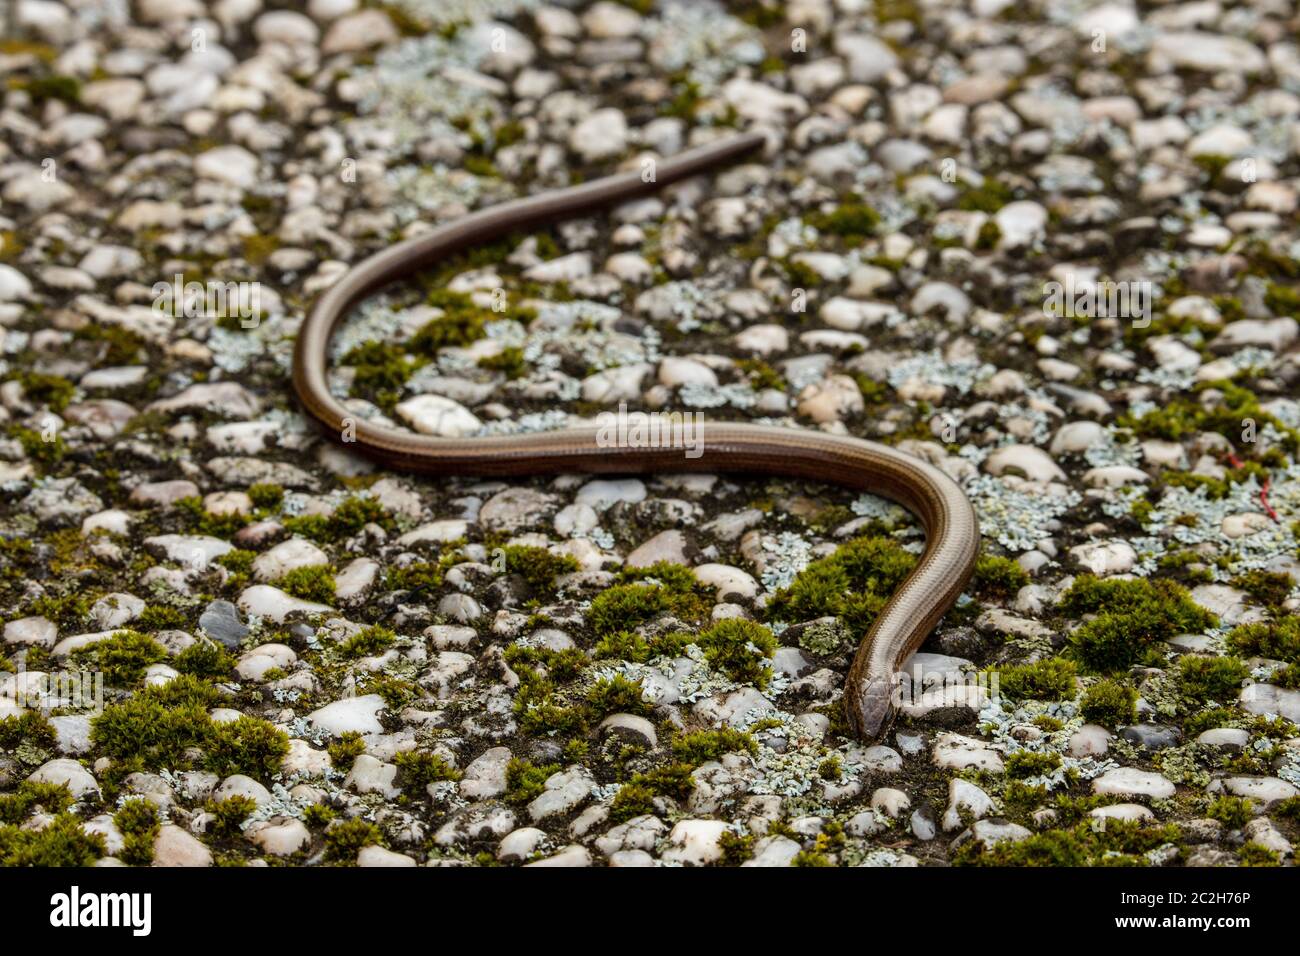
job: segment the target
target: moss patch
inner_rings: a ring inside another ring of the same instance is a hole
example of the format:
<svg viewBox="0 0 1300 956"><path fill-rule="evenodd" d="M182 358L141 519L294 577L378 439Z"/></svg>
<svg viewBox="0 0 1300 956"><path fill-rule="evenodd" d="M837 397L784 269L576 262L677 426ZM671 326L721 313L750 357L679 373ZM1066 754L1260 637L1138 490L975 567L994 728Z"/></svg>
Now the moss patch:
<svg viewBox="0 0 1300 956"><path fill-rule="evenodd" d="M831 555L813 562L799 574L789 586L777 592L768 606L769 619L794 623L830 615L841 618L856 635L865 633L889 599L916 564L916 558L891 539L883 537L865 537L848 542Z"/></svg>
<svg viewBox="0 0 1300 956"><path fill-rule="evenodd" d="M1084 667L1095 672L1110 673L1126 669L1139 661L1158 643L1183 633L1201 631L1217 624L1215 616L1192 602L1186 590L1172 581L1144 579L1102 580L1090 575L1081 575L1061 598L1060 608L1074 618L1088 613L1096 615L1075 630L1070 637L1071 651Z"/></svg>

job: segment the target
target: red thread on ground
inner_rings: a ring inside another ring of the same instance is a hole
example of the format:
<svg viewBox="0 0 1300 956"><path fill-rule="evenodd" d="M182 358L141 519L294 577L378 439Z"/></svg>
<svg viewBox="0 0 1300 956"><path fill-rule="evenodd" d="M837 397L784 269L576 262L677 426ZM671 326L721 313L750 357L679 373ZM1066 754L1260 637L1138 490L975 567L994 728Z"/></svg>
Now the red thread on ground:
<svg viewBox="0 0 1300 956"><path fill-rule="evenodd" d="M1271 480L1266 473L1258 496L1261 504L1268 516L1277 524L1281 521L1269 501L1268 494L1271 486ZM1227 458L1230 465L1235 469L1241 468L1243 464L1234 452L1229 452Z"/></svg>

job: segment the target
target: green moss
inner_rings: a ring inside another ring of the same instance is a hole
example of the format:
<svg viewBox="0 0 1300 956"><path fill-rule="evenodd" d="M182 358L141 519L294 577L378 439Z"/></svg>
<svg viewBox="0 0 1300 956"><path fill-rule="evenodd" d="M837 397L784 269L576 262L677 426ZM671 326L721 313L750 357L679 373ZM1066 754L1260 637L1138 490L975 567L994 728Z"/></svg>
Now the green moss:
<svg viewBox="0 0 1300 956"><path fill-rule="evenodd" d="M95 342L99 347L99 363L105 365L133 365L140 357L140 352L147 351L146 341L130 330L120 325L101 325L93 323L88 323L73 333L73 337L83 342Z"/></svg>
<svg viewBox="0 0 1300 956"><path fill-rule="evenodd" d="M956 865L1003 866L1044 866L1057 867L1145 865L1144 854L1166 843L1175 842L1179 836L1177 827L1147 825L1134 821L1108 819L1104 828L1097 828L1083 821L1070 828L1052 829L1018 841L1001 841L990 848L971 840L954 853L952 862Z"/></svg>
<svg viewBox="0 0 1300 956"><path fill-rule="evenodd" d="M460 780L461 773L438 754L416 751L404 751L396 754L394 761L398 769L396 783L408 796L424 794L431 783Z"/></svg>
<svg viewBox="0 0 1300 956"><path fill-rule="evenodd" d="M124 862L134 865L147 865L152 862L154 842L160 830L160 821L157 809L151 801L143 798L132 798L123 803L114 815L114 822L123 836L124 847L119 856Z"/></svg>
<svg viewBox="0 0 1300 956"><path fill-rule="evenodd" d="M41 830L30 830L13 826L0 826L0 865L10 867L39 867L90 866L105 853L103 836L99 834L88 834L82 830L80 818L70 814L60 814Z"/></svg>
<svg viewBox="0 0 1300 956"><path fill-rule="evenodd" d="M97 670L103 673L105 683L111 686L125 687L134 685L142 680L149 665L166 660L167 651L149 636L132 630L124 630L71 653L72 660L85 669Z"/></svg>
<svg viewBox="0 0 1300 956"><path fill-rule="evenodd" d="M422 697L418 686L408 681L382 673L358 675L359 688L366 694L377 694L383 699L386 707L390 712L398 713Z"/></svg>
<svg viewBox="0 0 1300 956"><path fill-rule="evenodd" d="M237 576L246 576L251 573L252 565L257 556L256 552L236 548L216 558L215 562L227 569Z"/></svg>
<svg viewBox="0 0 1300 956"><path fill-rule="evenodd" d="M770 619L795 623L830 615L841 618L854 634L864 634L892 595L915 566L916 558L891 539L882 537L865 537L848 542L831 555L813 562L798 575L789 587L776 592L766 611Z"/></svg>
<svg viewBox="0 0 1300 956"><path fill-rule="evenodd" d="M977 559L974 575L974 590L981 598L1004 601L1014 597L1019 590L1029 584L1029 576L1015 560L999 556L985 555Z"/></svg>
<svg viewBox="0 0 1300 956"><path fill-rule="evenodd" d="M632 630L641 625L669 614L687 623L703 620L712 604L698 584L688 568L661 562L648 568L624 569L621 573L622 583L609 588L593 600L585 618L597 636Z"/></svg>
<svg viewBox="0 0 1300 956"><path fill-rule="evenodd" d="M186 524L186 530L193 534L208 535L224 539L231 537L250 522L250 516L238 513L212 514L207 511L202 499L195 495L177 500L175 505Z"/></svg>
<svg viewBox="0 0 1300 956"><path fill-rule="evenodd" d="M224 777L237 772L256 778L266 779L276 773L289 750L288 734L264 720L246 714L234 720L214 725L206 745L206 764L208 769Z"/></svg>
<svg viewBox="0 0 1300 956"><path fill-rule="evenodd" d="M342 358L342 364L353 367L354 371L350 395L368 400L388 413L401 400L406 382L422 363L409 359L403 346L371 340L353 347Z"/></svg>
<svg viewBox="0 0 1300 956"><path fill-rule="evenodd" d="M311 565L292 569L273 583L289 595L305 600L325 604L331 603L335 596L335 584L331 568L327 565Z"/></svg>
<svg viewBox="0 0 1300 956"><path fill-rule="evenodd" d="M396 528L394 519L376 498L355 495L347 498L338 504L330 515L295 516L284 519L282 523L290 533L303 535L324 542L338 542L357 534L368 524L376 524L391 534Z"/></svg>
<svg viewBox="0 0 1300 956"><path fill-rule="evenodd" d="M61 814L70 808L76 800L64 784L39 783L28 780L19 784L15 792L10 794L0 794L0 824L9 825L21 824L34 812L40 811L50 814Z"/></svg>
<svg viewBox="0 0 1300 956"><path fill-rule="evenodd" d="M1253 804L1249 799L1231 796L1221 796L1210 803L1205 815L1218 821L1229 829L1242 829L1254 815Z"/></svg>
<svg viewBox="0 0 1300 956"><path fill-rule="evenodd" d="M1144 528L1151 522L1155 507L1150 501L1144 498L1137 498L1130 507L1130 514L1138 524Z"/></svg>
<svg viewBox="0 0 1300 956"><path fill-rule="evenodd" d="M833 867L835 864L827 854L813 849L805 849L799 851L792 859L790 865L794 867Z"/></svg>
<svg viewBox="0 0 1300 956"><path fill-rule="evenodd" d="M768 663L778 645L775 637L768 628L755 622L739 618L729 618L719 621L698 635L695 642L703 651L710 666L722 672L738 683L750 683L761 689L766 687L772 676L772 671Z"/></svg>
<svg viewBox="0 0 1300 956"><path fill-rule="evenodd" d="M50 100L57 100L75 105L80 102L81 90L81 83L75 76L52 74L24 80L13 81L38 103L44 103Z"/></svg>
<svg viewBox="0 0 1300 956"><path fill-rule="evenodd" d="M346 657L353 658L373 656L381 653L392 645L396 639L396 634L391 630L379 625L372 625L364 628L346 639L340 646L340 653Z"/></svg>
<svg viewBox="0 0 1300 956"><path fill-rule="evenodd" d="M1247 260L1247 274L1278 280L1300 280L1300 261L1283 252L1277 251L1268 243L1262 240L1250 241L1240 252Z"/></svg>
<svg viewBox="0 0 1300 956"><path fill-rule="evenodd" d="M1005 761L1006 773L1013 778L1022 779L1050 774L1061 766L1062 760L1059 754L1052 752L1034 752L1026 750L1021 750L1009 755Z"/></svg>
<svg viewBox="0 0 1300 956"><path fill-rule="evenodd" d="M163 630L185 629L189 623L188 616L182 611L177 608L164 605L150 605L145 608L136 620L132 622L134 628L141 631L152 632Z"/></svg>
<svg viewBox="0 0 1300 956"><path fill-rule="evenodd" d="M67 594L43 594L30 604L27 610L36 617L52 620L61 627L79 627L90 611L90 598L84 593L74 591Z"/></svg>
<svg viewBox="0 0 1300 956"><path fill-rule="evenodd" d="M1300 316L1300 292L1291 286L1273 282L1267 285L1265 297L1265 304L1275 316Z"/></svg>
<svg viewBox="0 0 1300 956"><path fill-rule="evenodd" d="M673 96L659 106L659 116L675 117L692 122L703 101L698 83L688 80L683 80L674 85Z"/></svg>
<svg viewBox="0 0 1300 956"><path fill-rule="evenodd" d="M792 288L813 289L820 287L825 281L819 273L806 263L787 258L779 260L779 265L785 272Z"/></svg>
<svg viewBox="0 0 1300 956"><path fill-rule="evenodd" d="M757 754L757 743L749 733L725 728L698 731L683 735L673 741L672 750L674 757L680 762L694 766L713 760L717 760L726 754L736 752L747 752L753 755Z"/></svg>
<svg viewBox="0 0 1300 956"><path fill-rule="evenodd" d="M833 819L824 824L821 831L817 834L811 847L802 850L793 857L790 865L796 867L830 867L836 865L831 855L843 847L845 840L842 825Z"/></svg>
<svg viewBox="0 0 1300 956"><path fill-rule="evenodd" d="M422 562L413 562L408 564L389 568L386 575L386 587L391 590L405 590L409 591L426 590L441 586L443 579L443 569L438 563Z"/></svg>
<svg viewBox="0 0 1300 956"><path fill-rule="evenodd" d="M988 175L981 185L967 188L958 199L957 208L965 211L982 212L992 215L1014 200L1014 192L1011 187Z"/></svg>
<svg viewBox="0 0 1300 956"><path fill-rule="evenodd" d="M1285 798L1272 805L1269 814L1300 825L1300 796Z"/></svg>
<svg viewBox="0 0 1300 956"><path fill-rule="evenodd" d="M586 696L586 701L589 712L589 721L594 723L611 714L618 713L628 713L643 716L647 716L653 713L653 706L643 698L644 691L640 682L630 680L620 675L616 675L610 678L599 680L591 687Z"/></svg>
<svg viewBox="0 0 1300 956"><path fill-rule="evenodd" d="M513 707L520 729L527 735L557 736L563 739L584 734L588 731L588 711L585 706L565 703L553 695L553 686L545 679L522 682Z"/></svg>
<svg viewBox="0 0 1300 956"><path fill-rule="evenodd" d="M553 775L561 771L562 767L558 764L535 765L528 761L520 759L511 759L507 766L507 789L503 799L512 806L524 806L543 793L545 789L545 781Z"/></svg>
<svg viewBox="0 0 1300 956"><path fill-rule="evenodd" d="M1229 156L1214 154L1198 154L1192 157L1194 163L1208 174L1210 180L1216 179L1233 159Z"/></svg>
<svg viewBox="0 0 1300 956"><path fill-rule="evenodd" d="M516 380L527 374L528 368L522 349L513 346L504 348L496 354L480 358L477 363L479 367L492 371L502 372L508 380Z"/></svg>
<svg viewBox="0 0 1300 956"><path fill-rule="evenodd" d="M60 433L55 432L50 441L40 432L18 425L12 424L6 429L9 437L17 440L22 447L26 458L48 469L58 464L66 455L66 446Z"/></svg>
<svg viewBox="0 0 1300 956"><path fill-rule="evenodd" d="M732 830L726 830L721 835L718 842L722 853L719 863L723 866L734 867L739 866L752 857L756 837L751 834L742 834Z"/></svg>
<svg viewBox="0 0 1300 956"><path fill-rule="evenodd" d="M346 773L352 768L356 758L365 753L366 746L361 734L354 731L349 731L327 744L327 751L334 767L340 771Z"/></svg>
<svg viewBox="0 0 1300 956"><path fill-rule="evenodd" d="M981 225L976 237L975 248L981 251L994 250L1002 238L1002 232L995 219L989 219Z"/></svg>
<svg viewBox="0 0 1300 956"><path fill-rule="evenodd" d="M1241 655L1265 657L1294 663L1300 660L1300 618L1288 616L1274 622L1261 622L1242 625L1234 628L1227 636L1227 645Z"/></svg>
<svg viewBox="0 0 1300 956"><path fill-rule="evenodd" d="M622 785L611 803L609 819L616 824L622 823L640 816L655 813L654 799L656 795L653 789L645 784L634 780Z"/></svg>
<svg viewBox="0 0 1300 956"><path fill-rule="evenodd" d="M255 483L248 488L247 492L255 507L262 510L273 511L280 509L285 493L283 487L273 483Z"/></svg>
<svg viewBox="0 0 1300 956"><path fill-rule="evenodd" d="M621 787L611 803L610 818L614 823L621 823L638 816L654 812L653 800L660 795L683 801L688 798L695 785L691 777L692 767L683 763L674 763L635 775Z"/></svg>
<svg viewBox="0 0 1300 956"><path fill-rule="evenodd" d="M131 762L146 770L186 766L185 753L189 747L201 747L207 740L213 728L207 710L216 701L216 690L185 674L165 684L147 686L122 702L108 705L92 722L91 741L97 753L125 763Z"/></svg>
<svg viewBox="0 0 1300 956"><path fill-rule="evenodd" d="M882 222L878 212L859 197L853 196L828 213L815 212L804 217L806 223L821 232L842 237L859 243L863 240L874 235Z"/></svg>
<svg viewBox="0 0 1300 956"><path fill-rule="evenodd" d="M1250 594L1263 604L1271 608L1277 608L1288 598L1293 587L1291 576L1285 573L1271 572L1260 569L1253 569L1231 579L1230 584Z"/></svg>
<svg viewBox="0 0 1300 956"><path fill-rule="evenodd" d="M303 809L303 822L311 829L320 829L326 827L335 817L335 811L327 805L322 803L314 803Z"/></svg>
<svg viewBox="0 0 1300 956"><path fill-rule="evenodd" d="M1237 467L1225 469L1223 479L1185 472L1165 472L1160 479L1166 485L1188 488L1194 490L1203 487L1209 500L1222 500L1232 492L1232 486L1253 478L1262 485L1268 477L1268 471L1261 463L1248 461Z"/></svg>
<svg viewBox="0 0 1300 956"><path fill-rule="evenodd" d="M1282 865L1276 852L1258 843L1250 842L1243 845L1238 852L1239 857L1242 866L1251 867L1276 867Z"/></svg>
<svg viewBox="0 0 1300 956"><path fill-rule="evenodd" d="M560 575L577 572L580 567L576 559L570 555L557 555L542 547L518 545L508 545L503 548L506 572L520 575L534 592L550 594L554 592L556 579Z"/></svg>
<svg viewBox="0 0 1300 956"><path fill-rule="evenodd" d="M1175 678L1180 693L1188 699L1201 703L1211 700L1220 701L1235 700L1243 680L1249 676L1249 670L1242 661L1234 657L1208 657L1193 655L1185 655L1180 657L1175 668Z"/></svg>
<svg viewBox="0 0 1300 956"><path fill-rule="evenodd" d="M1012 700L1036 699L1041 700L1067 700L1073 698L1076 668L1072 661L1061 658L1047 658L1033 663L1003 668L998 671L999 692Z"/></svg>
<svg viewBox="0 0 1300 956"><path fill-rule="evenodd" d="M1285 436L1284 445L1293 452L1300 440L1296 431L1261 407L1257 396L1247 388L1225 380L1199 383L1190 395L1177 395L1164 404L1136 417L1127 413L1119 417L1117 424L1133 429L1139 437L1177 441L1204 431L1219 433L1243 451L1249 450L1250 443L1243 441L1243 422L1249 418L1259 427L1270 424ZM1243 472L1238 480L1253 472Z"/></svg>
<svg viewBox="0 0 1300 956"><path fill-rule="evenodd" d="M506 662L513 670L520 671L526 668L544 667L550 679L561 682L565 682L578 676L586 668L587 658L582 651L575 648L558 651L543 647L528 647L517 645L512 645L504 651L503 656Z"/></svg>
<svg viewBox="0 0 1300 956"><path fill-rule="evenodd" d="M207 832L218 839L227 839L239 836L242 832L243 825L257 809L257 802L251 797L237 795L218 801L208 801L204 809L214 817L209 823Z"/></svg>
<svg viewBox="0 0 1300 956"><path fill-rule="evenodd" d="M1200 631L1218 624L1214 615L1193 603L1185 589L1170 580L1133 579L1103 580L1090 575L1080 575L1062 598L1060 607L1066 614L1076 617L1086 614L1096 614L1070 634L1071 653L1090 671L1110 673L1128 668L1138 661L1158 643L1183 633Z"/></svg>
<svg viewBox="0 0 1300 956"><path fill-rule="evenodd" d="M1300 689L1300 664L1290 664L1276 672L1270 677L1269 682L1278 686L1290 689Z"/></svg>
<svg viewBox="0 0 1300 956"><path fill-rule="evenodd" d="M1084 693L1080 708L1083 718L1088 722L1112 729L1132 724L1136 718L1136 706L1137 694L1135 690L1115 680L1103 679L1089 687Z"/></svg>
<svg viewBox="0 0 1300 956"><path fill-rule="evenodd" d="M10 263L16 261L27 247L24 241L12 230L2 230L0 234L0 262Z"/></svg>
<svg viewBox="0 0 1300 956"><path fill-rule="evenodd" d="M1234 711L1223 707L1214 707L1187 716L1183 722L1183 732L1186 737L1193 738L1207 730L1228 726L1237 715Z"/></svg>
<svg viewBox="0 0 1300 956"><path fill-rule="evenodd" d="M181 673L191 675L202 680L224 680L229 678L236 662L221 644L206 640L198 640L180 653L174 661L175 668Z"/></svg>
<svg viewBox="0 0 1300 956"><path fill-rule="evenodd" d="M465 347L484 337L486 323L505 316L477 306L469 295L442 290L438 290L429 295L429 303L441 309L444 314L421 327L411 339L409 347L410 352L433 359L440 349L446 347Z"/></svg>
<svg viewBox="0 0 1300 956"><path fill-rule="evenodd" d="M463 161L463 168L474 175L482 177L499 177L499 172L489 157L473 154L467 154Z"/></svg>
<svg viewBox="0 0 1300 956"><path fill-rule="evenodd" d="M741 359L736 362L737 367L746 377L753 388L758 389L772 389L784 392L788 387L788 383L771 365L760 359Z"/></svg>
<svg viewBox="0 0 1300 956"><path fill-rule="evenodd" d="M597 659L618 659L636 663L648 662L655 654L651 641L642 636L630 631L618 631L602 637L593 648L593 656Z"/></svg>
<svg viewBox="0 0 1300 956"><path fill-rule="evenodd" d="M44 750L53 750L57 743L57 737L53 727L43 713L37 710L27 710L19 714L0 718L0 750L13 750L24 745Z"/></svg>
<svg viewBox="0 0 1300 956"><path fill-rule="evenodd" d="M55 413L62 413L70 402L76 390L72 383L61 377L30 371L26 371L14 376L22 386L25 397L34 403L45 406Z"/></svg>

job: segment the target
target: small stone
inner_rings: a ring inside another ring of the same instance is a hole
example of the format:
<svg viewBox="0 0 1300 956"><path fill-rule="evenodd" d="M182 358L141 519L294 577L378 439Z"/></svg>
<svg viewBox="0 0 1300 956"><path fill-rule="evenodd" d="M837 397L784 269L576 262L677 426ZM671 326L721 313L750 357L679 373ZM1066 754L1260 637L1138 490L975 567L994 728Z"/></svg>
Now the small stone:
<svg viewBox="0 0 1300 956"><path fill-rule="evenodd" d="M513 755L507 747L495 747L486 751L467 765L459 782L459 789L462 796L472 800L480 800L500 796L507 791L507 767Z"/></svg>
<svg viewBox="0 0 1300 956"><path fill-rule="evenodd" d="M94 776L77 761L69 758L58 758L46 762L27 778L30 782L65 785L76 799L99 793L99 788Z"/></svg>
<svg viewBox="0 0 1300 956"><path fill-rule="evenodd" d="M179 826L170 823L162 825L154 842L153 867L204 867L211 866L213 862L212 854L205 846Z"/></svg>
<svg viewBox="0 0 1300 956"><path fill-rule="evenodd" d="M384 700L378 693L339 700L318 709L308 715L308 721L314 729L339 737L348 732L355 732L363 734L382 733L384 728L377 715L387 707Z"/></svg>
<svg viewBox="0 0 1300 956"><path fill-rule="evenodd" d="M967 769L986 770L996 773L1002 773L1004 768L1001 755L986 742L953 733L943 733L937 739L934 746L934 762L939 768L957 770Z"/></svg>
<svg viewBox="0 0 1300 956"><path fill-rule="evenodd" d="M399 403L394 410L418 432L445 438L457 438L472 435L482 427L482 422L461 404L442 396L429 394L419 396Z"/></svg>
<svg viewBox="0 0 1300 956"><path fill-rule="evenodd" d="M311 833L302 821L295 819L287 819L280 823L261 828L252 834L252 842L264 852L274 856L288 857L304 849L311 843Z"/></svg>
<svg viewBox="0 0 1300 956"><path fill-rule="evenodd" d="M5 624L3 635L6 644L25 646L53 647L57 640L57 628L55 624L44 617L32 616L11 621Z"/></svg>
<svg viewBox="0 0 1300 956"><path fill-rule="evenodd" d="M1047 453L1034 446L1011 444L997 449L985 460L984 467L991 475L1015 474L1022 475L1030 480L1046 482L1055 481L1064 481L1066 477L1065 473L1051 458Z"/></svg>
<svg viewBox="0 0 1300 956"><path fill-rule="evenodd" d="M664 861L699 866L715 862L722 857L721 837L729 828L727 822L711 819L684 819L676 824L668 837L669 847L661 856Z"/></svg>
<svg viewBox="0 0 1300 956"><path fill-rule="evenodd" d="M1158 773L1132 768L1116 768L1107 771L1093 780L1092 788L1094 793L1102 795L1135 796L1143 796L1155 799L1165 799L1173 796L1176 791L1175 785L1170 781Z"/></svg>
<svg viewBox="0 0 1300 956"><path fill-rule="evenodd" d="M226 600L216 599L208 604L199 618L199 627L208 636L228 649L237 649L244 637L248 635L249 629L240 619L238 610L235 605Z"/></svg>
<svg viewBox="0 0 1300 956"><path fill-rule="evenodd" d="M528 812L534 822L539 822L552 816L569 812L585 801L595 785L589 771L585 767L576 766L567 771L554 774L545 781L545 791L528 804Z"/></svg>

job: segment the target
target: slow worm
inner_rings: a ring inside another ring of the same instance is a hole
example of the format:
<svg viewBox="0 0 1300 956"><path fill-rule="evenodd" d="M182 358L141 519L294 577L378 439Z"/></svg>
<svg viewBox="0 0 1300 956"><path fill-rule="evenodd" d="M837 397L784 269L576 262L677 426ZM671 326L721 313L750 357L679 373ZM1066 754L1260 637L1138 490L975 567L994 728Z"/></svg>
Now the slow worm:
<svg viewBox="0 0 1300 956"><path fill-rule="evenodd" d="M697 471L754 473L834 483L886 497L903 505L921 521L926 535L925 549L915 568L881 612L857 650L846 680L845 699L850 723L862 738L877 739L887 728L896 710L895 681L902 667L962 591L973 570L979 543L977 520L968 499L954 481L932 465L884 445L852 437L756 424L704 423L694 437L704 447L703 457L686 458L680 447L605 447L595 427L467 439L439 437L386 428L355 417L332 395L326 381L331 335L354 304L392 281L419 272L442 258L504 235L588 213L644 195L729 162L764 145L762 134L747 134L724 139L659 162L650 182L634 171L486 208L383 250L355 266L319 298L299 331L294 358L293 385L308 416L336 441L348 440L357 450L391 468L419 473L510 477L572 473L622 474Z"/></svg>

